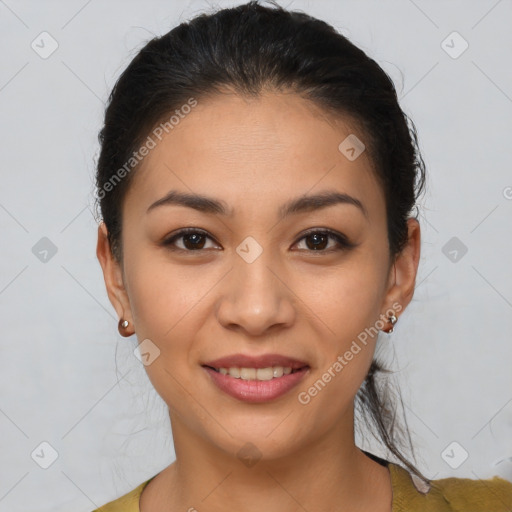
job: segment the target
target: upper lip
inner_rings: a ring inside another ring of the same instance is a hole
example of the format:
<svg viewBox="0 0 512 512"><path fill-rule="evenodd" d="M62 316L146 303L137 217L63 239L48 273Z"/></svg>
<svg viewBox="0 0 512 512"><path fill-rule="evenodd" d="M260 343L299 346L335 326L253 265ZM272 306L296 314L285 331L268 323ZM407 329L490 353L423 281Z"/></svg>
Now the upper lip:
<svg viewBox="0 0 512 512"><path fill-rule="evenodd" d="M235 354L204 363L203 366L209 366L217 369L220 368L242 367L251 368L264 368L277 366L290 367L293 369L299 369L308 365L304 362L294 358L278 354L268 354L257 356L251 356L243 354Z"/></svg>

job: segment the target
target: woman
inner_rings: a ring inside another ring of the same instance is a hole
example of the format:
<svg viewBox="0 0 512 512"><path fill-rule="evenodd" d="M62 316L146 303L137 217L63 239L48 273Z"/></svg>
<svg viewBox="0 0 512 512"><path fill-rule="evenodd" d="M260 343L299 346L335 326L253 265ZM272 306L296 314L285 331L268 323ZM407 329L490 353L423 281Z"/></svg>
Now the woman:
<svg viewBox="0 0 512 512"><path fill-rule="evenodd" d="M118 315L120 334L139 338L140 355L152 384L168 406L177 461L129 493L99 509L103 512L148 512L168 510L321 511L506 511L512 507L512 484L500 478L479 481L451 478L429 482L402 452L394 433L394 410L375 379L382 367L373 359L379 331L389 333L413 297L420 250L420 225L411 212L424 186L424 165L418 150L414 125L400 109L392 81L372 59L325 23L300 13L251 3L200 16L149 42L132 61L113 89L100 138L102 144L97 173L98 198L103 220L99 227L97 252L110 299ZM359 449L353 440L356 412L371 421L394 463Z"/></svg>

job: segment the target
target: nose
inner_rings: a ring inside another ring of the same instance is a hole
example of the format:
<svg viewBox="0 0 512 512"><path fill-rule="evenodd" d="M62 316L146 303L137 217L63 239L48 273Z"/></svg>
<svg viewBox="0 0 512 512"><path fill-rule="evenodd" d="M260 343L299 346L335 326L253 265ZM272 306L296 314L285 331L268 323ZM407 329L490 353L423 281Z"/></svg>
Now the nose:
<svg viewBox="0 0 512 512"><path fill-rule="evenodd" d="M225 328L242 331L251 336L262 336L270 330L288 327L295 321L296 310L294 305L297 299L288 285L286 277L278 265L272 263L266 255L268 251L264 251L255 261L249 263L236 254L233 268L223 281L224 287L216 311L218 320Z"/></svg>

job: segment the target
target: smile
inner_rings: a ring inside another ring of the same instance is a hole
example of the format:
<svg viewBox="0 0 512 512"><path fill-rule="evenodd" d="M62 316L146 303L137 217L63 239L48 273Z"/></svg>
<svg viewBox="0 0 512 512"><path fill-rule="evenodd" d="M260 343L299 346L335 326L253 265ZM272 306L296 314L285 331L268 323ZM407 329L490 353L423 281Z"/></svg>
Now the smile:
<svg viewBox="0 0 512 512"><path fill-rule="evenodd" d="M299 371L301 369L292 369L291 367L275 366L274 367L260 368L243 367L217 368L211 368L220 373L237 379L248 380L268 381L277 378Z"/></svg>
<svg viewBox="0 0 512 512"><path fill-rule="evenodd" d="M261 368L240 367L220 368L216 368L205 365L201 367L207 372L210 377L211 381L219 390L238 400L251 403L258 403L267 402L278 398L284 395L299 384L299 383L309 372L309 366L294 369L280 366Z"/></svg>

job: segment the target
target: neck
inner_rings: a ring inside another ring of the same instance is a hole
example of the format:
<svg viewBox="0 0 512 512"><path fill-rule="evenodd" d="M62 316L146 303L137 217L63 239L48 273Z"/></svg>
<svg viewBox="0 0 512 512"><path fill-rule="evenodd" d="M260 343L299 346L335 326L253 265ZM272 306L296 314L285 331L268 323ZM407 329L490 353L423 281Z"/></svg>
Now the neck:
<svg viewBox="0 0 512 512"><path fill-rule="evenodd" d="M245 447L246 458L237 456L238 450L231 454L192 432L177 417L171 416L173 437L176 448L176 461L161 474L158 497L161 506L155 509L197 510L206 509L210 512L225 511L227 502L230 509L239 509L249 512L265 510L269 512L295 512L299 510L339 510L387 512L391 511L391 488L389 470L365 455L354 443L353 416L338 424L335 429L320 436L306 446L301 446L296 452L280 457L269 459L253 445Z"/></svg>

